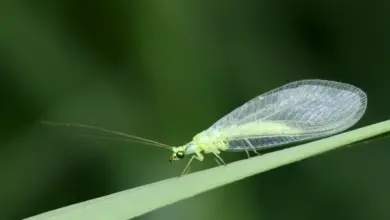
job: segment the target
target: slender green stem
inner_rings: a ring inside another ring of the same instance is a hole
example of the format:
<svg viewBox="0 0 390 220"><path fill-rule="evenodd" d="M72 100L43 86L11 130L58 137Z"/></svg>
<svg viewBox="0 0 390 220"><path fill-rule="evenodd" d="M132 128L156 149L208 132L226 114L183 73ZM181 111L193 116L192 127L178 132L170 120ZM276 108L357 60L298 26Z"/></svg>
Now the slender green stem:
<svg viewBox="0 0 390 220"><path fill-rule="evenodd" d="M28 218L30 220L101 220L105 219L116 220L124 220L133 218L162 207L224 185L291 163L323 153L334 149L377 136L390 131L390 120L382 122L320 140L255 157L228 164L227 166L219 167L214 168L194 173L178 178L173 178L138 187L95 199L76 204Z"/></svg>

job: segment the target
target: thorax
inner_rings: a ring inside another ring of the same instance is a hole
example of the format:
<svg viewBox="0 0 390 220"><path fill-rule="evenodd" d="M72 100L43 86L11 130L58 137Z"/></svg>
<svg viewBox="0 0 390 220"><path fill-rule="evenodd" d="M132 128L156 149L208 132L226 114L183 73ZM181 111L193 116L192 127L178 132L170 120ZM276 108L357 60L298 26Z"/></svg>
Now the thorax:
<svg viewBox="0 0 390 220"><path fill-rule="evenodd" d="M194 136L193 140L189 143L187 145L186 153L190 154L193 153L199 152L210 153L215 151L216 150L220 151L222 150L226 150L228 146L228 141L220 132L216 131L204 131Z"/></svg>

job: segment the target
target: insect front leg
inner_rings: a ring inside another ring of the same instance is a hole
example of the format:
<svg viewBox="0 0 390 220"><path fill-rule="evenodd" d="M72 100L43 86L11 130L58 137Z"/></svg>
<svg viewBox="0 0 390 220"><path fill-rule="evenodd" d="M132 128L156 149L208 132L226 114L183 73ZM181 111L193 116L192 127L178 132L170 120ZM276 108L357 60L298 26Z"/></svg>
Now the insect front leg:
<svg viewBox="0 0 390 220"><path fill-rule="evenodd" d="M196 151L196 155L193 155L190 159L186 166L179 177L184 175L188 173L189 173L190 167L191 162L192 164L193 159L196 159L200 161L203 161L204 157L201 153L197 152Z"/></svg>

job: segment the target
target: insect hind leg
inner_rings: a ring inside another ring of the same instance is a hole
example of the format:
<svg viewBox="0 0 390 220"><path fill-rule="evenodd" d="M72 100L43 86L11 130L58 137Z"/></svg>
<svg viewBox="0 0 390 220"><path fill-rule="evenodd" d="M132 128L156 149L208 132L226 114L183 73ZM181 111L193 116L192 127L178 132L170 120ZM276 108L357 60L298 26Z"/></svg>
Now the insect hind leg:
<svg viewBox="0 0 390 220"><path fill-rule="evenodd" d="M258 155L262 155L260 153L255 150L257 149L253 149L253 152Z"/></svg>
<svg viewBox="0 0 390 220"><path fill-rule="evenodd" d="M244 149L247 155L248 159L251 158L251 157L247 149L246 148Z"/></svg>
<svg viewBox="0 0 390 220"><path fill-rule="evenodd" d="M257 152L255 147L251 144L249 140L245 139L246 143L249 145L253 152L257 154L257 155L261 155L261 154ZM249 153L245 148L246 154L247 152L248 157L250 157Z"/></svg>

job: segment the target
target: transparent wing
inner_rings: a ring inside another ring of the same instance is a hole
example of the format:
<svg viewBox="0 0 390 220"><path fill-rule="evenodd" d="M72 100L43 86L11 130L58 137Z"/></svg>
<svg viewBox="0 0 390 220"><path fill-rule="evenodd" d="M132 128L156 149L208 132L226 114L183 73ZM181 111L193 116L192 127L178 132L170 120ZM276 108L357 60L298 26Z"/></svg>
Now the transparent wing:
<svg viewBox="0 0 390 220"><path fill-rule="evenodd" d="M222 118L209 128L206 132L217 132L229 141L229 146L228 150L234 151L254 148L257 149L266 148L307 140L328 136L342 131L354 125L363 115L366 109L367 103L367 95L360 89L351 85L333 81L321 80L304 80L290 83L259 96L251 100Z"/></svg>

